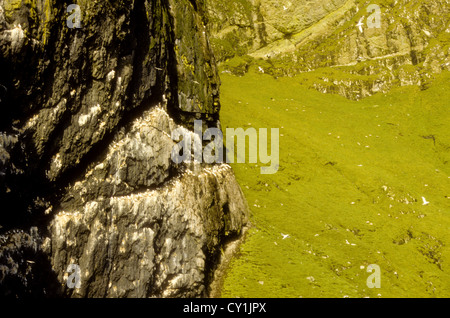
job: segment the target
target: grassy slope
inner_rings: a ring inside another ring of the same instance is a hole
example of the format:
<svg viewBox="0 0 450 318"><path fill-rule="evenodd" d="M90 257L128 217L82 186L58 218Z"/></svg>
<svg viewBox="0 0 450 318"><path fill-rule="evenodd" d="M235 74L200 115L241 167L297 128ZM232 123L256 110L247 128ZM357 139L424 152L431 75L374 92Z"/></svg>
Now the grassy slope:
<svg viewBox="0 0 450 318"><path fill-rule="evenodd" d="M240 255L234 259L226 277L222 292L222 297L450 297L450 289L450 111L450 77L448 73L441 75L429 90L421 91L415 87L397 88L387 95L379 94L358 102L347 100L339 96L322 94L301 86L295 78L280 78L276 80L267 75L250 72L242 78L222 74L222 108L221 115L223 128L230 127L280 128L280 171L274 175L262 175L256 164L236 164L232 165L252 210L252 221L254 225L241 249ZM369 289L365 283L370 274L365 270L369 264L378 264L381 268L381 289ZM422 205L422 195L431 203L426 206ZM280 233L290 234L289 238L283 240ZM433 135L436 140L423 138Z"/></svg>

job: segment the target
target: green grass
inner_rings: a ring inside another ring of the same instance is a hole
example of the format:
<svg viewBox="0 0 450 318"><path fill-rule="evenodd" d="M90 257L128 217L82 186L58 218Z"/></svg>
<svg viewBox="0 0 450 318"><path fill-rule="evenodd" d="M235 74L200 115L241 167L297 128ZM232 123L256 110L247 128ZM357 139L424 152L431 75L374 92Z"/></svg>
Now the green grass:
<svg viewBox="0 0 450 318"><path fill-rule="evenodd" d="M450 111L450 76L447 72L440 75L428 90L422 91L416 87L395 88L388 95L380 94L358 101L350 101L340 96L323 94L302 86L297 78L275 78L251 71L241 78L222 73L222 101L221 120L224 128L231 127L280 128L280 169L275 175L261 175L258 164L232 164L233 168L250 206L253 226L241 248L238 256L233 259L222 288L223 297L450 297ZM370 274L365 270L369 264L378 264L381 269L381 288L369 289L365 283ZM430 205L422 206L422 195L429 201ZM281 233L289 234L290 238L282 239Z"/></svg>

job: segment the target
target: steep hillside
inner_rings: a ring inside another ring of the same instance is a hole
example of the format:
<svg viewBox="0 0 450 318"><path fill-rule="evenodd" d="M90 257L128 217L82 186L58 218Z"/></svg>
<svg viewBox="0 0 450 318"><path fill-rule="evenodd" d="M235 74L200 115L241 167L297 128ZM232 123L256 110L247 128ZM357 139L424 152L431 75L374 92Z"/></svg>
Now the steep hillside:
<svg viewBox="0 0 450 318"><path fill-rule="evenodd" d="M359 101L350 101L340 96L320 93L301 85L297 77L286 77L275 79L252 68L244 77L222 74L222 124L226 127L280 128L280 169L274 175L261 175L259 164L232 164L236 176L250 205L253 227L224 280L222 297L381 297L450 297L450 292L450 180L450 115L449 111L450 73L444 72L424 91L414 86L396 88L387 94L380 93ZM369 288L367 282L371 274L367 269L372 263L380 267L381 288Z"/></svg>
<svg viewBox="0 0 450 318"><path fill-rule="evenodd" d="M255 226L242 247L238 258L234 259L223 283L222 297L444 297L450 296L449 238L450 216L450 136L449 132L450 8L448 1L427 0L333 1L228 1L229 11L220 0L208 0L213 49L221 63L222 93L222 122L225 127L280 128L280 169L275 175L260 175L259 164L232 164L251 208L251 220ZM368 270L371 263L380 267L381 288L370 288L367 282L371 274Z"/></svg>

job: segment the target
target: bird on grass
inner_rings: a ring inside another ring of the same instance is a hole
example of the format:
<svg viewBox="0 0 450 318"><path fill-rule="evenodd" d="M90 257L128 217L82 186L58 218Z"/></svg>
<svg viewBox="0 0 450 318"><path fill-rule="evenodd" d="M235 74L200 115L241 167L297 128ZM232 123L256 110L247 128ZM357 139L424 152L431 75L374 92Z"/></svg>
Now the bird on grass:
<svg viewBox="0 0 450 318"><path fill-rule="evenodd" d="M281 234L283 238L283 240L290 237L290 235L289 234L285 234L281 233Z"/></svg>

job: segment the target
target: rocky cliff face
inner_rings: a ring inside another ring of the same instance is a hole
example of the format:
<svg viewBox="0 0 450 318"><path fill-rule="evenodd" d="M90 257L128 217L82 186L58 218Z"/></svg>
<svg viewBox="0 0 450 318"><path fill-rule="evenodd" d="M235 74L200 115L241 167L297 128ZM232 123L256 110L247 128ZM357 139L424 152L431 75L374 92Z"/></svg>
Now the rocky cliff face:
<svg viewBox="0 0 450 318"><path fill-rule="evenodd" d="M236 54L240 55L248 53L252 54L260 51L267 53L259 55L275 55L282 43L289 42L294 35L313 25L331 13L337 10L344 5L345 0L322 1L317 0L307 1L248 0L233 0L229 1L215 0L207 0L207 5L209 20L209 26L213 35L212 43L218 59L221 60L232 57Z"/></svg>
<svg viewBox="0 0 450 318"><path fill-rule="evenodd" d="M0 102L3 110L0 120L0 199L3 205L0 220L0 293L8 296L130 297L187 297L206 296L220 257L220 250L226 243L240 238L247 221L246 202L229 166L223 164L207 165L194 162L175 165L169 156L175 143L169 136L178 127L192 128L194 119L203 119L208 127L219 127L219 79L206 32L205 5L202 1L56 1L0 0ZM66 8L73 2L81 8L81 28L68 28L67 21L71 13ZM66 283L69 264L77 264L81 275L79 288L69 288Z"/></svg>
<svg viewBox="0 0 450 318"><path fill-rule="evenodd" d="M230 1L208 0L213 41L213 46L218 58L222 60L247 54L256 59L265 60L253 62L263 67L265 72L278 76L287 76L300 75L301 80L310 87L325 93L336 93L351 99L359 99L403 85L416 85L426 88L435 74L450 69L450 17L448 1L439 0L413 1L399 0L386 0L372 1L358 0L336 1L279 1L261 0L257 1L243 0ZM238 69L238 74L249 63L248 58L244 61L234 62L228 70ZM371 4L378 5L380 25L374 27L375 10L368 8ZM225 3L239 13L225 9Z"/></svg>

